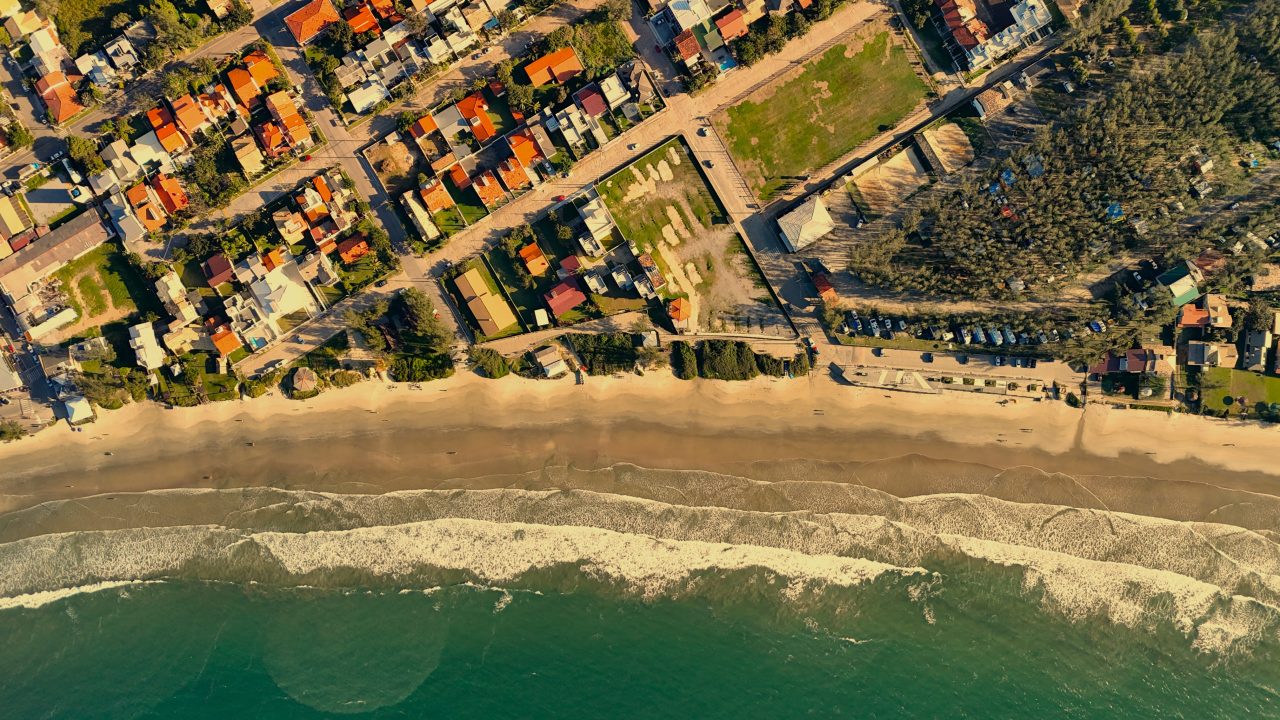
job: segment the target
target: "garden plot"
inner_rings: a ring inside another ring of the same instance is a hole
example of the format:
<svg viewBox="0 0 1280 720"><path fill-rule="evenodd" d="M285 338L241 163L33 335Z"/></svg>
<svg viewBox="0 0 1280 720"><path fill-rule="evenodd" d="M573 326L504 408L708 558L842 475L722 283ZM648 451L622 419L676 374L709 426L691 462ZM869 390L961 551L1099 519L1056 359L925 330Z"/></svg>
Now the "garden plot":
<svg viewBox="0 0 1280 720"><path fill-rule="evenodd" d="M757 331L784 321L747 251L683 142L676 138L599 183L596 188L608 207L622 236L636 244L641 251L651 253L669 283L663 292L670 297L683 296L689 298L692 314L690 329L703 332L726 332Z"/></svg>

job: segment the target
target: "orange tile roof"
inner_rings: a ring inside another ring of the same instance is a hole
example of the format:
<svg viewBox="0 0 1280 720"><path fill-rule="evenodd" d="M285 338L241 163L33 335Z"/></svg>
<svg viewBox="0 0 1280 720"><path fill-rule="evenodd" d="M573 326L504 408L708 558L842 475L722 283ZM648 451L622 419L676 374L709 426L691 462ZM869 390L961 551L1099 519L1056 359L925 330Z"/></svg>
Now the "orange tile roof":
<svg viewBox="0 0 1280 720"><path fill-rule="evenodd" d="M495 136L498 132L487 112L488 105L481 94L477 92L466 97L456 104L461 115L468 123L472 131L478 140L483 143Z"/></svg>
<svg viewBox="0 0 1280 720"><path fill-rule="evenodd" d="M285 24L298 42L304 44L318 35L330 25L340 20L340 16L330 0L313 0L285 18Z"/></svg>
<svg viewBox="0 0 1280 720"><path fill-rule="evenodd" d="M266 104L278 122L282 125L292 144L298 144L311 139L310 131L292 99L286 91L280 91L266 97Z"/></svg>
<svg viewBox="0 0 1280 720"><path fill-rule="evenodd" d="M523 188L530 185L531 181L524 169L512 158L507 158L498 165L499 174L503 183L509 191L514 193Z"/></svg>
<svg viewBox="0 0 1280 720"><path fill-rule="evenodd" d="M747 35L748 31L743 11L739 8L735 8L714 22L725 42Z"/></svg>
<svg viewBox="0 0 1280 720"><path fill-rule="evenodd" d="M354 7L350 7L343 11L343 15L349 25L354 33L359 34L367 32L371 30L380 31L379 25L368 4L363 3Z"/></svg>
<svg viewBox="0 0 1280 720"><path fill-rule="evenodd" d="M525 71L534 86L540 86L555 82L562 83L577 74L583 71L583 67L572 47L566 47L539 58L525 66Z"/></svg>
<svg viewBox="0 0 1280 720"><path fill-rule="evenodd" d="M379 15L385 19L389 19L398 15L393 0L371 0L374 9Z"/></svg>
<svg viewBox="0 0 1280 720"><path fill-rule="evenodd" d="M445 186L438 180L432 180L419 189L419 194L428 212L432 213L455 206L455 202Z"/></svg>
<svg viewBox="0 0 1280 720"><path fill-rule="evenodd" d="M367 239L362 235L355 235L337 244L337 249L341 260L345 263L351 263L370 253L370 248Z"/></svg>
<svg viewBox="0 0 1280 720"><path fill-rule="evenodd" d="M126 198L132 207L136 208L148 202L149 198L146 185L141 182L125 191Z"/></svg>
<svg viewBox="0 0 1280 720"><path fill-rule="evenodd" d="M188 196L176 177L165 175L161 173L152 178L152 186L165 209L169 213L174 213L189 206Z"/></svg>
<svg viewBox="0 0 1280 720"><path fill-rule="evenodd" d="M285 261L281 248L274 248L263 255L263 262L268 271L272 270L283 265Z"/></svg>
<svg viewBox="0 0 1280 720"><path fill-rule="evenodd" d="M208 122L208 118L203 113L198 102L194 96L189 94L171 102L175 119L178 127L189 137Z"/></svg>
<svg viewBox="0 0 1280 720"><path fill-rule="evenodd" d="M309 224L314 226L324 219L329 217L329 212L326 206L320 204L303 211L303 215Z"/></svg>
<svg viewBox="0 0 1280 720"><path fill-rule="evenodd" d="M410 128L410 135L415 139L426 135L438 129L436 124L430 115L426 115L415 122Z"/></svg>
<svg viewBox="0 0 1280 720"><path fill-rule="evenodd" d="M245 56L244 61L245 68L253 79L260 87L265 85L271 80L279 76L278 71L268 55L263 50L256 50Z"/></svg>
<svg viewBox="0 0 1280 720"><path fill-rule="evenodd" d="M277 156L284 147L285 140L284 135L279 126L272 122L266 122L259 128L260 139L266 153L272 157Z"/></svg>
<svg viewBox="0 0 1280 720"><path fill-rule="evenodd" d="M687 61L696 57L700 54L700 46L697 39L694 35L691 30L686 30L679 35L674 40L675 47L680 58Z"/></svg>
<svg viewBox="0 0 1280 720"><path fill-rule="evenodd" d="M498 182L492 171L486 170L478 176L473 183L473 188L483 203L487 206L494 204L503 198L505 193L502 187Z"/></svg>
<svg viewBox="0 0 1280 720"><path fill-rule="evenodd" d="M244 68L236 67L228 72L228 79L235 94L241 103L247 105L260 95L259 89L255 82L251 73Z"/></svg>
<svg viewBox="0 0 1280 720"><path fill-rule="evenodd" d="M151 108L147 113L147 118L152 128L158 130L162 127L173 122L173 118L167 109L160 107Z"/></svg>
<svg viewBox="0 0 1280 720"><path fill-rule="evenodd" d="M685 298L676 298L670 302L669 309L669 313L671 318L676 321L681 322L688 320L691 316L691 303Z"/></svg>
<svg viewBox="0 0 1280 720"><path fill-rule="evenodd" d="M329 202L332 198L332 193L324 176L319 175L312 178L312 183L323 202Z"/></svg>
<svg viewBox="0 0 1280 720"><path fill-rule="evenodd" d="M521 164L527 167L532 167L535 162L543 157L531 132L526 128L509 135L508 139L515 157Z"/></svg>
<svg viewBox="0 0 1280 720"><path fill-rule="evenodd" d="M238 338L229 328L224 327L212 335L211 339L215 347L221 356L225 357L229 355L242 347L242 344Z"/></svg>
<svg viewBox="0 0 1280 720"><path fill-rule="evenodd" d="M541 275L550 269L550 264L546 258L545 254L536 242L532 242L520 249L519 254L524 263L529 274L536 276Z"/></svg>
<svg viewBox="0 0 1280 720"><path fill-rule="evenodd" d="M153 232L163 227L167 221L167 215L162 207L153 201L146 185L139 183L126 191L126 197L133 208L138 219L147 230Z"/></svg>
<svg viewBox="0 0 1280 720"><path fill-rule="evenodd" d="M458 189L464 189L471 185L472 181L465 170L461 165L454 165L449 171L449 175Z"/></svg>
<svg viewBox="0 0 1280 720"><path fill-rule="evenodd" d="M78 101L74 88L62 72L54 72L43 77L37 83L37 87L54 123L58 124L64 122L85 109Z"/></svg>
<svg viewBox="0 0 1280 720"><path fill-rule="evenodd" d="M183 138L176 125L172 124L168 124L156 129L156 134L162 146L166 151L171 153L181 151L187 147L187 141Z"/></svg>

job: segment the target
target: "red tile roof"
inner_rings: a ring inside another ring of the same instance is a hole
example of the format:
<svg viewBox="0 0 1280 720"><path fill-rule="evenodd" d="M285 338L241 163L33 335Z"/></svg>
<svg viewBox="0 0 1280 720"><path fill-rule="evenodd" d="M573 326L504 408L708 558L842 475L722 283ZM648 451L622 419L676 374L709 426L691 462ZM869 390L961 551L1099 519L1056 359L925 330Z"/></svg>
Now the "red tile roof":
<svg viewBox="0 0 1280 720"><path fill-rule="evenodd" d="M525 187L531 185L531 181L524 169L514 158L507 158L498 164L498 172L501 179L508 190L514 193Z"/></svg>
<svg viewBox="0 0 1280 720"><path fill-rule="evenodd" d="M478 140L483 143L496 136L497 130L487 112L488 105L481 94L477 92L466 97L456 104L461 115L467 122Z"/></svg>
<svg viewBox="0 0 1280 720"><path fill-rule="evenodd" d="M189 137L193 136L199 129L209 122L203 112L197 99L192 94L187 94L171 102L176 123L180 130Z"/></svg>
<svg viewBox="0 0 1280 720"><path fill-rule="evenodd" d="M674 40L675 47L678 55L682 60L689 60L696 57L700 54L700 46L697 39L693 34L691 30L686 30L679 35Z"/></svg>
<svg viewBox="0 0 1280 720"><path fill-rule="evenodd" d="M480 198L483 204L490 206L499 201L505 196L505 192L492 171L486 170L474 179L472 187Z"/></svg>
<svg viewBox="0 0 1280 720"><path fill-rule="evenodd" d="M336 9L330 0L312 0L298 10L285 17L285 24L298 42L303 44L314 38L332 24L339 21L340 17Z"/></svg>
<svg viewBox="0 0 1280 720"><path fill-rule="evenodd" d="M271 80L278 77L279 73L268 55L263 50L256 50L245 56L244 61L245 67L254 80L260 87L265 85Z"/></svg>
<svg viewBox="0 0 1280 720"><path fill-rule="evenodd" d="M577 102L588 115L592 117L599 117L608 112L608 105L601 93L595 85L591 85L580 90L574 94L574 98Z"/></svg>
<svg viewBox="0 0 1280 720"><path fill-rule="evenodd" d="M743 11L738 8L734 8L733 10L716 20L715 23L720 33L723 40L727 42L746 35L748 31Z"/></svg>
<svg viewBox="0 0 1280 720"><path fill-rule="evenodd" d="M368 32L372 30L380 32L380 28L374 15L368 4L363 3L357 6L350 7L343 11L343 15L347 22L351 27L352 31L358 34Z"/></svg>
<svg viewBox="0 0 1280 720"><path fill-rule="evenodd" d="M431 180L419 189L419 194L427 210L432 213L455 206L455 202L445 186L438 180Z"/></svg>
<svg viewBox="0 0 1280 720"><path fill-rule="evenodd" d="M157 128L155 132L163 148L170 153L178 152L186 148L188 144L186 140L179 131L176 125L170 123Z"/></svg>
<svg viewBox="0 0 1280 720"><path fill-rule="evenodd" d="M158 106L148 110L147 117L148 121L152 128L157 130L164 126L173 123L173 118L170 112L163 107Z"/></svg>
<svg viewBox="0 0 1280 720"><path fill-rule="evenodd" d="M332 193L326 180L323 175L319 175L312 178L312 183L323 202L329 202L332 198Z"/></svg>
<svg viewBox="0 0 1280 720"><path fill-rule="evenodd" d="M523 165L531 168L535 162L543 157L531 131L525 128L508 136L508 140L515 158Z"/></svg>
<svg viewBox="0 0 1280 720"><path fill-rule="evenodd" d="M532 242L518 250L519 254L529 274L535 276L541 275L549 270L550 266L545 254L536 242Z"/></svg>
<svg viewBox="0 0 1280 720"><path fill-rule="evenodd" d="M205 261L202 266L202 269L210 287L214 287L231 280L233 273L232 265L229 260L221 253L216 253Z"/></svg>
<svg viewBox="0 0 1280 720"><path fill-rule="evenodd" d="M579 288L577 278L569 278L553 288L543 296L553 316L557 318L586 301L586 296Z"/></svg>
<svg viewBox="0 0 1280 720"><path fill-rule="evenodd" d="M152 186L165 209L169 214L185 208L189 205L188 197L178 180L174 177L165 175L161 173L153 177Z"/></svg>
<svg viewBox="0 0 1280 720"><path fill-rule="evenodd" d="M216 349L222 357L226 357L243 346L238 337L228 327L224 326L211 335L211 339Z"/></svg>
<svg viewBox="0 0 1280 720"><path fill-rule="evenodd" d="M251 72L244 68L237 67L232 69L228 73L228 80L238 100L243 104L248 105L261 94Z"/></svg>
<svg viewBox="0 0 1280 720"><path fill-rule="evenodd" d="M682 322L688 320L691 316L691 302L685 298L675 298L670 302L669 309L669 314L672 319L678 322Z"/></svg>
<svg viewBox="0 0 1280 720"><path fill-rule="evenodd" d="M345 263L352 263L366 255L371 251L366 237L362 235L355 235L338 243L337 248L341 260Z"/></svg>
<svg viewBox="0 0 1280 720"><path fill-rule="evenodd" d="M470 186L473 182L461 165L455 165L449 169L449 176L457 188L464 189Z"/></svg>
<svg viewBox="0 0 1280 720"><path fill-rule="evenodd" d="M438 129L432 117L428 114L417 120L410 128L410 135L416 139L424 136Z"/></svg>
<svg viewBox="0 0 1280 720"><path fill-rule="evenodd" d="M525 66L525 72L534 86L540 86L555 82L563 83L577 74L583 72L583 67L572 47L566 47L539 58Z"/></svg>
<svg viewBox="0 0 1280 720"><path fill-rule="evenodd" d="M940 10L946 24L957 44L966 50L972 50L986 41L990 36L989 28L976 15L976 8L973 0L936 0L936 4ZM971 18L966 21L965 16Z"/></svg>
<svg viewBox="0 0 1280 720"><path fill-rule="evenodd" d="M74 88L63 72L54 72L43 77L37 83L37 87L54 123L58 124L64 122L85 109L83 105L78 102Z"/></svg>

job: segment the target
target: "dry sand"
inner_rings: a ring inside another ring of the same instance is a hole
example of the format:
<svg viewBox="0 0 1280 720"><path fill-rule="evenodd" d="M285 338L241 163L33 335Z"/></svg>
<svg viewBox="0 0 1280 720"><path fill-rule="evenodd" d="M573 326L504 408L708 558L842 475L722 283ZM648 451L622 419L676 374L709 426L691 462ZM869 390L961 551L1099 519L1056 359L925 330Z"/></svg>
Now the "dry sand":
<svg viewBox="0 0 1280 720"><path fill-rule="evenodd" d="M903 496L939 492L982 492L1014 500L1043 501L1061 494L1063 483L1095 495L1108 507L1184 519L1211 518L1225 506L1272 503L1278 489L1275 428L1148 412L1093 409L1083 413L1056 402L998 406L993 398L891 394L843 386L824 375L793 381L765 378L740 383L676 380L664 371L643 377L591 378L584 384L511 378L491 382L468 374L419 386L366 383L299 402L277 396L169 410L148 403L106 413L79 434L62 426L0 449L0 511L29 506L48 499L159 488L273 486L349 492L378 492L414 488L506 484L490 476L562 465L593 469L626 462L653 468L700 469L770 479L774 461L803 459L831 481L851 479ZM1032 470L1017 476L999 472L1019 465L1070 475L1064 480Z"/></svg>

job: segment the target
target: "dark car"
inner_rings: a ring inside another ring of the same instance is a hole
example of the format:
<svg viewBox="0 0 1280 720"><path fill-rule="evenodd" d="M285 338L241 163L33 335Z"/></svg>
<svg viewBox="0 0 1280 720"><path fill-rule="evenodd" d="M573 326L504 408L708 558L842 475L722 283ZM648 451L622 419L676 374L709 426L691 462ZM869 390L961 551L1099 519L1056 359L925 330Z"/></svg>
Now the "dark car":
<svg viewBox="0 0 1280 720"><path fill-rule="evenodd" d="M377 287L383 287L387 286L389 281L385 278L376 282L375 285Z"/></svg>

